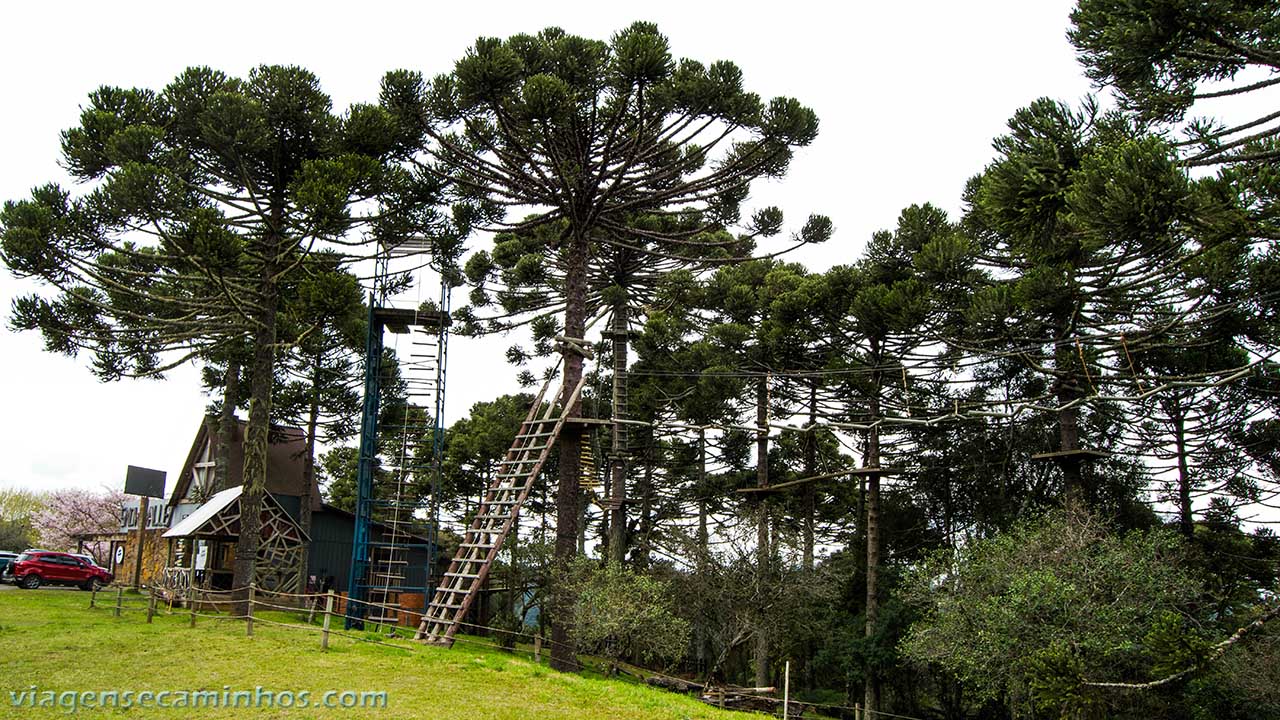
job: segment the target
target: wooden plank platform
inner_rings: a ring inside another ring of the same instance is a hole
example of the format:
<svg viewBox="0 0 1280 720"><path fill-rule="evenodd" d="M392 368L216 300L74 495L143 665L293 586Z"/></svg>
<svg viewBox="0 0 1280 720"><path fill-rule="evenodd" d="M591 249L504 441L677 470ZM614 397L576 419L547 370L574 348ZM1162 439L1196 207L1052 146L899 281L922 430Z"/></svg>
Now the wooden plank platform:
<svg viewBox="0 0 1280 720"><path fill-rule="evenodd" d="M423 311L411 309L384 307L377 307L374 311L375 319L381 322L390 333L397 334L408 334L410 326L418 326L437 327L448 324L448 319L444 314L437 311Z"/></svg>

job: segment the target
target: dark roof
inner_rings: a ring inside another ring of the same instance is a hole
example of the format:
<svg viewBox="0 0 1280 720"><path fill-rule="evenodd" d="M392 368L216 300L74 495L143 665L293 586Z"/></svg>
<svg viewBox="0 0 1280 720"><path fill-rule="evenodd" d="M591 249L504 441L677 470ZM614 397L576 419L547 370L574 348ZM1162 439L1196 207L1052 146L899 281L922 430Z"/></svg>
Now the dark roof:
<svg viewBox="0 0 1280 720"><path fill-rule="evenodd" d="M307 447L305 432L297 427L273 426L269 436L266 491L277 496L302 497L306 486L305 471L305 458ZM173 489L168 504L175 507L187 494L192 480L194 466L210 436L210 429L216 426L217 418L208 415L198 429ZM215 492L243 484L244 438L247 422L237 418L229 453L229 465L225 487L214 488ZM311 480L311 505L313 511L321 509L321 498L317 482L313 476Z"/></svg>
<svg viewBox="0 0 1280 720"><path fill-rule="evenodd" d="M343 517L354 522L355 518L354 514L346 510L327 503L322 503L322 507L318 512L330 514ZM401 533L422 543L427 544L431 542L428 538L402 530ZM371 525L385 532L391 532L391 527L376 520L372 520Z"/></svg>

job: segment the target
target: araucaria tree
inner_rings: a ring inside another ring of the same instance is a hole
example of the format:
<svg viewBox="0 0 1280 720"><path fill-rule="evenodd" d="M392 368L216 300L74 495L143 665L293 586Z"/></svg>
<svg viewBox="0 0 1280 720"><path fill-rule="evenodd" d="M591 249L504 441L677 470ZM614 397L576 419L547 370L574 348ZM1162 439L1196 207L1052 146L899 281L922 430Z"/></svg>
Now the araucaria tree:
<svg viewBox="0 0 1280 720"><path fill-rule="evenodd" d="M553 291L563 299L563 335L582 339L587 323L589 266L602 247L629 248L652 258L704 257L710 248L723 248L727 255L744 255L743 241L720 231L740 223L740 208L754 179L784 175L795 148L809 144L817 135L816 114L793 99L779 97L767 103L743 89L740 70L730 62L703 63L673 59L667 41L652 24L635 23L606 42L577 37L553 27L534 35L479 39L452 71L427 84L419 74L402 71L385 76L382 102L420 133L419 169L450 182L453 193L476 209L468 217L479 230L520 232L556 227L554 241L537 245L528 261L560 265L564 282ZM576 554L580 426L570 424L560 438L556 557L562 566ZM570 633L573 598L560 591L553 600L553 665L562 669L576 667ZM563 351L565 401L582 377L583 357L567 346ZM781 228L781 214L772 209L755 215L749 233L766 235ZM800 240L824 238L830 227L826 219L814 219ZM508 208L521 208L522 220L507 219Z"/></svg>
<svg viewBox="0 0 1280 720"><path fill-rule="evenodd" d="M406 145L393 116L377 106L359 105L338 116L314 75L299 67L261 66L242 79L203 67L188 69L161 91L105 87L91 94L79 125L62 133L64 166L89 189L77 196L53 183L36 189L29 200L6 203L0 219L0 249L12 273L41 280L53 292L16 299L11 323L18 329L41 329L50 350L73 354L82 349L93 352L95 372L108 380L127 375L154 375L189 359L212 356L247 342L252 351L247 368L249 412L234 585L243 588L254 578L259 536L259 508L265 489L266 460L274 371L282 343L297 342L312 332L305 325L284 336L280 331L286 293L298 292L323 313L326 286L309 275L307 257L318 247L345 244L344 237L362 223L401 233L429 214L394 215L384 209L406 207L405 198L427 201L430 193L391 162ZM345 310L346 296L334 299L333 317ZM380 194L385 203L365 203Z"/></svg>
<svg viewBox="0 0 1280 720"><path fill-rule="evenodd" d="M1052 380L1047 399L1056 404L1059 435L1056 459L1062 470L1064 495L1096 504L1098 489L1087 484L1082 459L1081 419L1086 400L1099 394L1102 354L1121 355L1123 334L1150 324L1150 316L1159 306L1177 301L1170 281L1183 254L1178 231L1191 190L1187 178L1176 166L1169 146L1158 138L1141 134L1114 114L1099 115L1090 102L1081 113L1045 98L1017 111L1009 124L1010 132L994 141L999 156L970 184L968 224L996 280L976 294L967 311L971 329L986 354L1020 357L1028 367Z"/></svg>

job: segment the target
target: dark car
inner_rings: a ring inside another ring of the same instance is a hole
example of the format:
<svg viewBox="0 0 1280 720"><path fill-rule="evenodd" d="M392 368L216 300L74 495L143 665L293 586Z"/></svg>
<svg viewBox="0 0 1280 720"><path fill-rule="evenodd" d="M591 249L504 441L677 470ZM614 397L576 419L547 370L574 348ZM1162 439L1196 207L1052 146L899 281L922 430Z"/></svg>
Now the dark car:
<svg viewBox="0 0 1280 720"><path fill-rule="evenodd" d="M12 565L12 575L19 588L34 589L46 584L77 586L84 590L92 590L109 584L114 576L106 570L67 553L46 551L27 551L18 556Z"/></svg>
<svg viewBox="0 0 1280 720"><path fill-rule="evenodd" d="M13 561L17 558L18 554L6 551L0 551L0 582L7 582L11 576L10 573L10 567Z"/></svg>

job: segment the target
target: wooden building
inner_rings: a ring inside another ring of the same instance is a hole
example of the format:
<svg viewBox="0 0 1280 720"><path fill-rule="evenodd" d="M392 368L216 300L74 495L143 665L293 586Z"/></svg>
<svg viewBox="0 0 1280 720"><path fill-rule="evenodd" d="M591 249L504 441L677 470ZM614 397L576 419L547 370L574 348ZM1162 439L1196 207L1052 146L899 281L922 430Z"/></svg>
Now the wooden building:
<svg viewBox="0 0 1280 720"><path fill-rule="evenodd" d="M244 422L239 423L232 443L224 488L216 482L214 421L201 423L168 499L152 502L147 519L138 518L137 505L122 508L120 533L110 536L117 579L132 582L137 550L137 522L145 521L142 584L178 586L191 582L187 572L195 571L197 584L212 589L230 589L235 550L239 532L239 502L242 480ZM323 502L314 478L305 478L305 434L297 428L276 428L272 430L267 463L267 494L261 512L262 530L256 580L261 587L288 592L328 588L343 593L348 589L355 515ZM427 552L420 547L409 549L404 585L421 587L428 593ZM310 529L305 533L299 522L304 501L311 507ZM388 529L375 524L371 533L376 542L388 537ZM412 593L402 593L401 604L408 607L422 604ZM305 579L298 575L303 548L307 556ZM423 538L414 538L414 543L426 544Z"/></svg>

